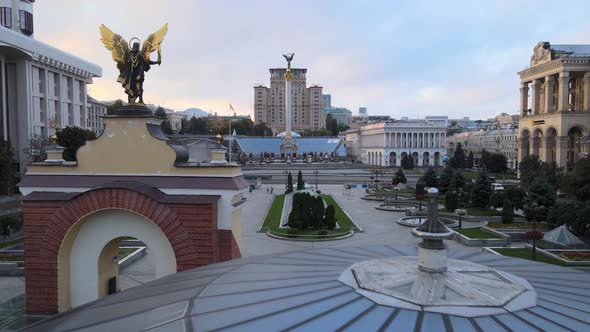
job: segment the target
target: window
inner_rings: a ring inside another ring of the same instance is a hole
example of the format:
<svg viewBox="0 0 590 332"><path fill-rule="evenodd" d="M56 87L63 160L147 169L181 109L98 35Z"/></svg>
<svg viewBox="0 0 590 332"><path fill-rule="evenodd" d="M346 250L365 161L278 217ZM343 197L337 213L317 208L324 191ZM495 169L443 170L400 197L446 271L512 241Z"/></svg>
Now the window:
<svg viewBox="0 0 590 332"><path fill-rule="evenodd" d="M12 8L6 7L0 7L0 24L5 27L8 28L12 28Z"/></svg>
<svg viewBox="0 0 590 332"><path fill-rule="evenodd" d="M21 9L19 13L20 15L20 29L25 35L29 36L33 34L33 15L30 13L26 11L22 10Z"/></svg>

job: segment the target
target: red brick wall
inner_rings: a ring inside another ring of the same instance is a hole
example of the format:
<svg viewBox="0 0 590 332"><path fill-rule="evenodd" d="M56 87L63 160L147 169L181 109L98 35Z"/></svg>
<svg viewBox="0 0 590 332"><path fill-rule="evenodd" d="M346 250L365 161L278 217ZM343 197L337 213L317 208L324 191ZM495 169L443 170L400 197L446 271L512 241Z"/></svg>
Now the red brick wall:
<svg viewBox="0 0 590 332"><path fill-rule="evenodd" d="M70 228L81 218L98 210L113 208L129 210L142 215L156 223L168 238L176 255L177 271L181 271L212 263L239 257L239 250L230 231L217 229L217 204L184 204L162 203L144 194L128 189L98 189L81 194L69 200L59 200L57 192L56 200L52 200L50 194L45 194L45 200L24 199L23 204L23 216L24 226L26 309L29 314L55 314L58 309L57 262L61 243Z"/></svg>

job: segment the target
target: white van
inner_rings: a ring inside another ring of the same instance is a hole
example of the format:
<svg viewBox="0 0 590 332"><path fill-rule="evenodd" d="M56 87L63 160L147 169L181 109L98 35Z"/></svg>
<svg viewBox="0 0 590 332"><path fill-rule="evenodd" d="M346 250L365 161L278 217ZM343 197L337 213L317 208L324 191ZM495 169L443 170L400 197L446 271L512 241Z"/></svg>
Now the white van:
<svg viewBox="0 0 590 332"><path fill-rule="evenodd" d="M493 183L491 184L492 190L492 191L497 192L505 191L504 190L504 188L502 184L497 183Z"/></svg>

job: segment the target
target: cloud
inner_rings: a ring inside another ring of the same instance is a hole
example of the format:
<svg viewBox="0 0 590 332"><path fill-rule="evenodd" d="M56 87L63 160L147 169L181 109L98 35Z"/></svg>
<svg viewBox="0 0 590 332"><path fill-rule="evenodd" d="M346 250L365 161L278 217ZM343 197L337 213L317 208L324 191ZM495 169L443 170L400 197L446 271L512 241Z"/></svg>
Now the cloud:
<svg viewBox="0 0 590 332"><path fill-rule="evenodd" d="M511 113L518 108L518 71L527 65L533 47L540 39L556 43L588 43L587 31L590 26L584 16L590 7L586 1L571 1L557 16L551 6L539 6L533 1L508 0L488 2L466 0L432 1L421 0L379 1L324 1L302 0L294 2L263 0L239 1L192 1L170 0L165 3L153 0L113 0L91 1L54 0L35 2L35 38L98 64L103 68L103 78L97 78L89 89L94 97L105 100L126 98L119 84L115 82L118 72L108 52L99 41L98 26L103 23L127 39L137 35L141 40L164 23L169 22L169 31L162 48L163 64L152 68L146 75L146 101L180 110L190 107L198 107L227 114L230 102L241 114L253 113L253 86L258 83L269 84L268 68L285 66L281 54L291 51L296 53L294 66L308 68L308 83L322 84L325 93L330 93L335 104L356 111L359 106L367 106L370 114L388 114L395 117L433 114L487 118L501 112Z"/></svg>

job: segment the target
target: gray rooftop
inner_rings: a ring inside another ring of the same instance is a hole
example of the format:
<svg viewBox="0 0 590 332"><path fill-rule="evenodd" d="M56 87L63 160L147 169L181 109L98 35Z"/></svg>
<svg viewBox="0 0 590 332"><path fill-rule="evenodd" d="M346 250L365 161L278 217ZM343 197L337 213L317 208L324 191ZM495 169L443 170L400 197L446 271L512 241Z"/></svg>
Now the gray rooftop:
<svg viewBox="0 0 590 332"><path fill-rule="evenodd" d="M551 48L557 53L564 53L568 56L573 57L585 57L590 56L590 45L562 44L551 44Z"/></svg>
<svg viewBox="0 0 590 332"><path fill-rule="evenodd" d="M27 329L26 331L194 331L272 331L285 330L330 331L336 330L359 331L584 331L590 330L590 287L588 274L573 269L479 252L449 251L449 257L483 264L524 278L537 290L537 303L534 307L514 312L470 318L379 305L360 295L351 287L336 280L353 263L383 257L414 256L418 253L415 245L407 247L375 246L351 248L326 248L234 260L174 274L82 306L44 321Z"/></svg>

